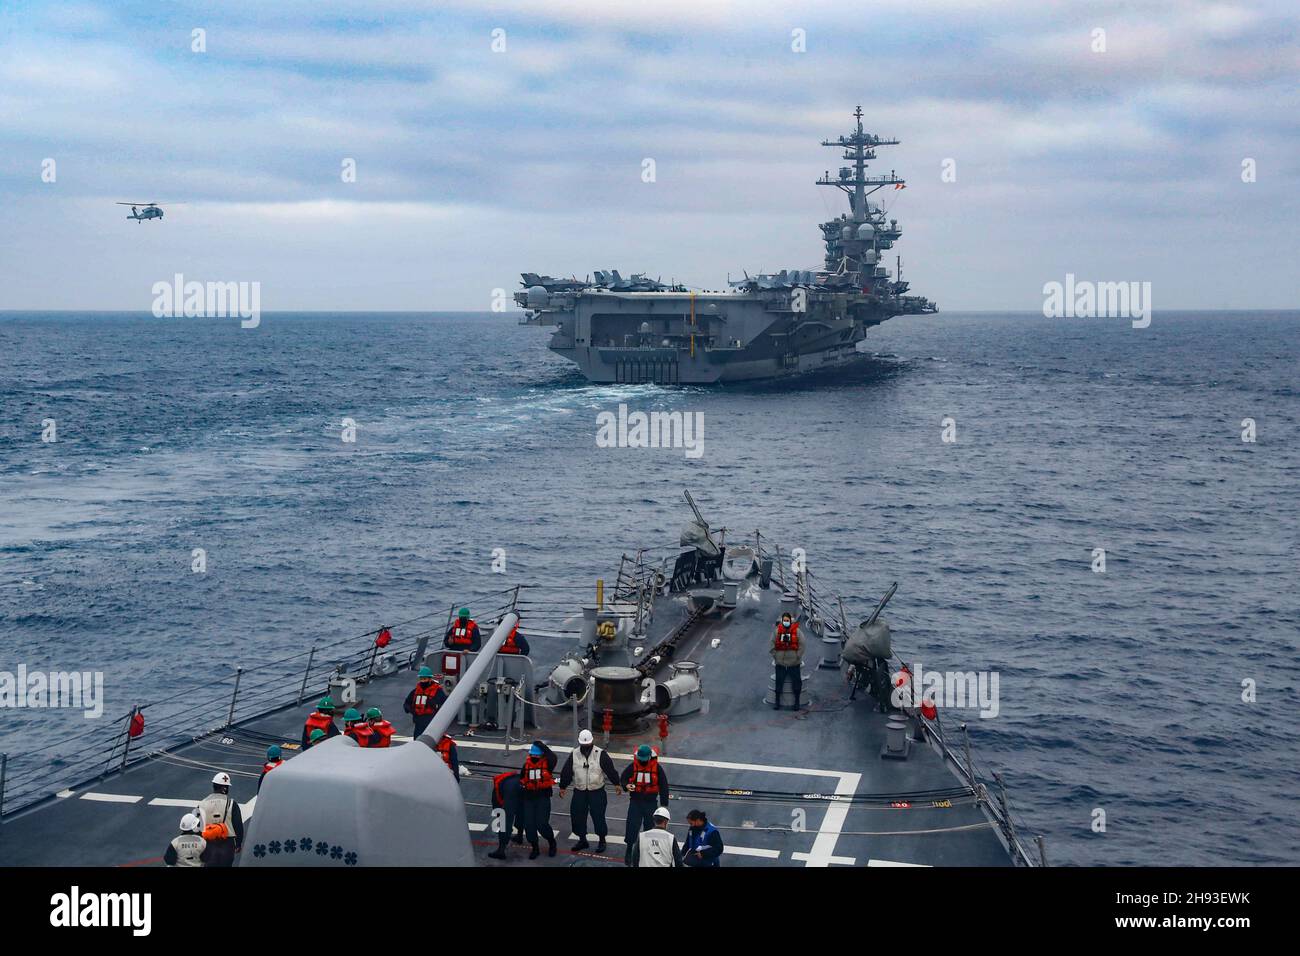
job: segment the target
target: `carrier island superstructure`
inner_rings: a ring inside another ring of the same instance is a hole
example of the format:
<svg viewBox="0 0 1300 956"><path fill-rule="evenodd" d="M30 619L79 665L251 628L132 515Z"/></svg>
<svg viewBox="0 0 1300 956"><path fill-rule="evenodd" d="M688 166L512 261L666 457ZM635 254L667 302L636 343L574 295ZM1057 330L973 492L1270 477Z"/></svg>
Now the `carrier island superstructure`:
<svg viewBox="0 0 1300 956"><path fill-rule="evenodd" d="M820 270L785 269L729 282L727 291L700 291L635 274L625 279L618 271L596 271L592 277L563 279L523 272L523 290L515 293L515 302L526 310L522 324L554 327L549 349L573 361L591 381L601 383L699 384L766 379L813 373L864 358L858 347L868 329L896 315L937 312L935 302L910 294L899 267L892 276L881 255L902 235L898 224L872 197L882 190L901 190L906 183L895 174L868 176L866 170L878 147L899 143L863 131L861 107L856 108L856 130L821 144L841 150L843 163L836 174L827 171L816 184L841 190L848 197L849 211L821 224L826 256Z"/></svg>

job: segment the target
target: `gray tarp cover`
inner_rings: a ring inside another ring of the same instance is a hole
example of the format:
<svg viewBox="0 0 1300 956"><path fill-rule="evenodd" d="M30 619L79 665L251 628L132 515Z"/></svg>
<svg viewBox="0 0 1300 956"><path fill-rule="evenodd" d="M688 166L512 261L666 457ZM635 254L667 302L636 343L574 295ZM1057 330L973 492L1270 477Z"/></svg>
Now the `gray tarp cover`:
<svg viewBox="0 0 1300 956"><path fill-rule="evenodd" d="M419 741L384 749L363 749L341 734L291 758L266 776L256 802L240 858L240 866L370 866L403 865L468 866L475 865L463 798L459 785L440 756ZM292 853L285 849L289 842L296 844Z"/></svg>
<svg viewBox="0 0 1300 956"><path fill-rule="evenodd" d="M891 652L891 632L888 624L882 616L869 627L860 626L849 637L841 653L842 658L849 663L861 666L867 665L873 657L889 659Z"/></svg>

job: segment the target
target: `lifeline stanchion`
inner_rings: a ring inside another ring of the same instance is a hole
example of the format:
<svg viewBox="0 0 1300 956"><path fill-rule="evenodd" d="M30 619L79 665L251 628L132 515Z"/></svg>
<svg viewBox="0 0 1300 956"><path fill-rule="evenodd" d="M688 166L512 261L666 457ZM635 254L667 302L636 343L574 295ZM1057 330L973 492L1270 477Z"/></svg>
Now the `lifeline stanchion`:
<svg viewBox="0 0 1300 956"><path fill-rule="evenodd" d="M125 769L130 749L131 739L130 728L139 709L138 707L134 707L127 719L127 726L125 734L124 752L121 764L119 769Z"/></svg>
<svg viewBox="0 0 1300 956"><path fill-rule="evenodd" d="M231 701L226 726L230 726L233 723L238 693L243 671L242 666L237 667L236 678L232 694Z"/></svg>
<svg viewBox="0 0 1300 956"><path fill-rule="evenodd" d="M313 645L310 651L306 668L304 672L303 679L297 699L297 704L301 705L306 694L306 690L317 647Z"/></svg>

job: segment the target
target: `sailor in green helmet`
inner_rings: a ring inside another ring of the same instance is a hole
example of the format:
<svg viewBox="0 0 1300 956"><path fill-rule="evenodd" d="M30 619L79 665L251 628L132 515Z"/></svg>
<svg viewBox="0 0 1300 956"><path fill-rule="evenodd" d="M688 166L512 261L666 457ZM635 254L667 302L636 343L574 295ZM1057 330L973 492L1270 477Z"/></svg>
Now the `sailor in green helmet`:
<svg viewBox="0 0 1300 956"><path fill-rule="evenodd" d="M307 718L302 736L301 745L303 750L308 749L315 741L312 735L313 730L320 730L326 739L340 734L339 728L334 722L334 703L328 695L319 700L315 711Z"/></svg>
<svg viewBox="0 0 1300 956"><path fill-rule="evenodd" d="M377 707L370 707L365 716L373 734L369 746L377 748L389 748L395 729L389 721L383 718L381 710Z"/></svg>
<svg viewBox="0 0 1300 956"><path fill-rule="evenodd" d="M462 607L446 634L444 644L448 649L477 652L481 647L481 635L478 625L471 617L468 607Z"/></svg>
<svg viewBox="0 0 1300 956"><path fill-rule="evenodd" d="M373 734L369 724L356 708L349 708L344 715L344 734L352 739L361 747L369 747Z"/></svg>
<svg viewBox="0 0 1300 956"><path fill-rule="evenodd" d="M412 715L414 723L414 736L418 738L423 732L437 712L446 701L446 695L431 668L425 666L420 668L416 685L406 697L403 706L405 712Z"/></svg>

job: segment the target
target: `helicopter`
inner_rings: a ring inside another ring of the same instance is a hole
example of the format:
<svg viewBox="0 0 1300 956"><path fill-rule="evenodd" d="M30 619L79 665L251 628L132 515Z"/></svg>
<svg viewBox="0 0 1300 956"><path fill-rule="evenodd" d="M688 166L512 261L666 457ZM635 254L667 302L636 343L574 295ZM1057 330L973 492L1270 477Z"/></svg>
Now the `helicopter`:
<svg viewBox="0 0 1300 956"><path fill-rule="evenodd" d="M163 219L164 213L159 204L151 202L145 203L118 202L117 205L126 205L131 207L131 214L126 217L140 222L150 219Z"/></svg>

